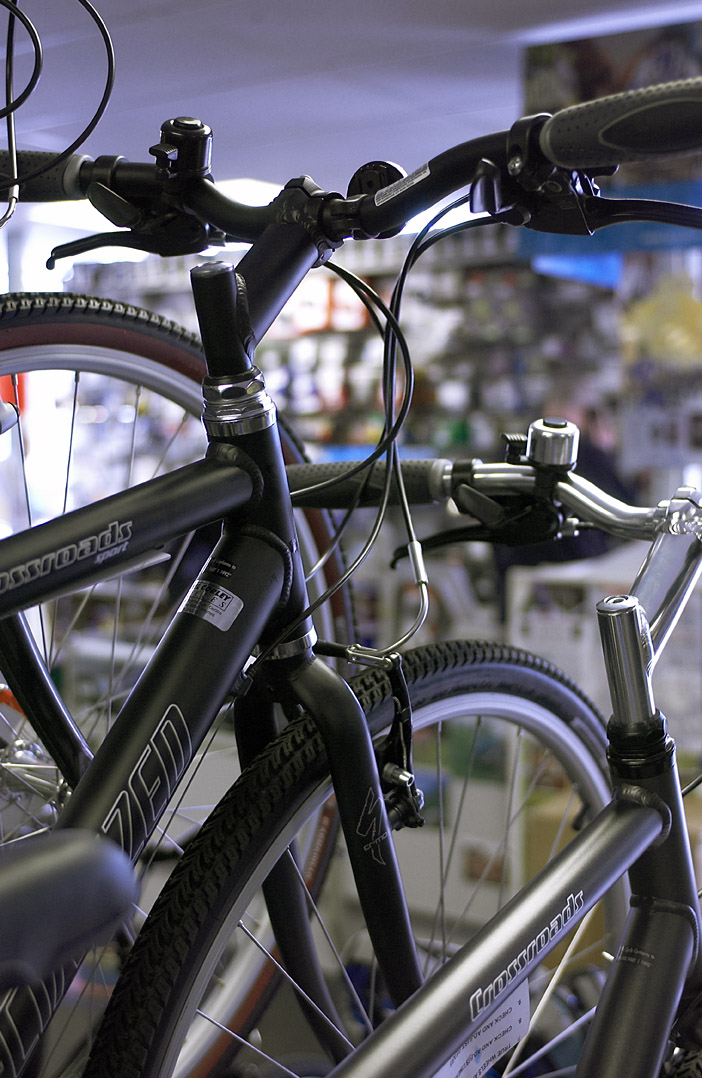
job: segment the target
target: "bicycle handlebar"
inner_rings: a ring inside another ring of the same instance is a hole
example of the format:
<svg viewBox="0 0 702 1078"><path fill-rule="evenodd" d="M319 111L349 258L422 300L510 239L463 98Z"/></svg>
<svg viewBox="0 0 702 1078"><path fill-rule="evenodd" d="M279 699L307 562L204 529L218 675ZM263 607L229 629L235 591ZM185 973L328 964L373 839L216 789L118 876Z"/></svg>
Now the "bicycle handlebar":
<svg viewBox="0 0 702 1078"><path fill-rule="evenodd" d="M586 170L702 149L702 77L617 94L564 109L552 116L531 118L536 124L538 152L548 165L573 170ZM465 142L439 155L409 175L373 193L346 198L321 192L320 225L329 238L338 242L355 233L377 235L403 226L411 217L473 181L480 162L487 159L506 177L515 175L513 133L505 131ZM163 174L154 163L133 164L120 157L91 159L83 155L73 155L39 176L20 185L20 196L23 201L46 201L84 198L93 182L102 183L124 199L146 199L164 188ZM229 238L252 243L275 218L273 207L249 207L224 197L208 179L194 177L179 190L183 206L226 233ZM22 152L18 156L19 173L33 173L51 162L52 154ZM9 175L9 154L0 151L0 172Z"/></svg>
<svg viewBox="0 0 702 1078"><path fill-rule="evenodd" d="M432 458L424 460L403 460L401 464L403 480L410 503L416 505L444 502L459 497L460 488L465 485L487 498L536 497L541 469L530 464L490 463L474 460L456 462ZM611 496L575 472L567 472L553 482L552 497L581 521L624 539L652 540L659 531L667 529L665 506L635 507ZM352 476L345 480L337 478L354 467L353 462L333 462L288 466L287 473L294 504L303 508L347 508L352 504L378 506L385 476L385 462L377 461L370 475ZM334 478L336 484L329 489L314 490L315 485ZM390 504L397 502L391 491Z"/></svg>
<svg viewBox="0 0 702 1078"><path fill-rule="evenodd" d="M349 470L354 467L352 462L323 462L289 465L286 470L290 489L295 503L307 507L318 507L328 509L344 509L353 504L363 507L379 505L385 481L386 463L380 459L369 469L365 468L356 475L348 476ZM438 503L450 497L453 466L449 459L430 459L403 460L401 464L403 484L409 501L414 505ZM312 489L320 484L333 481L333 485L322 491ZM396 487L391 490L390 503L396 504Z"/></svg>
<svg viewBox="0 0 702 1078"><path fill-rule="evenodd" d="M21 196L23 201L32 202L75 200L86 198L81 188L79 178L82 165L92 160L86 155L73 154L64 159L56 160L56 154L48 151L20 151L17 155L18 172L20 177L40 173L35 178L21 183ZM10 175L10 156L8 151L0 151L0 175L6 176Z"/></svg>

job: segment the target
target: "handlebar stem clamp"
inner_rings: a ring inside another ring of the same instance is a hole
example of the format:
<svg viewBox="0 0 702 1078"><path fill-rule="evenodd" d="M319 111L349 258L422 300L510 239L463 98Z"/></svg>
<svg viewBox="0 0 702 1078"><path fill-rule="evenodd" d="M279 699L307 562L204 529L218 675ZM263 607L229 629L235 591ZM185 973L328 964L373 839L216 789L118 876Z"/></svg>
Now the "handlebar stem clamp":
<svg viewBox="0 0 702 1078"><path fill-rule="evenodd" d="M339 194L328 194L321 189L310 176L305 175L289 181L271 205L276 206L278 223L302 226L317 249L319 257L316 266L326 263L334 251L340 247L343 241L331 239L321 224L325 206L329 200L340 198Z"/></svg>

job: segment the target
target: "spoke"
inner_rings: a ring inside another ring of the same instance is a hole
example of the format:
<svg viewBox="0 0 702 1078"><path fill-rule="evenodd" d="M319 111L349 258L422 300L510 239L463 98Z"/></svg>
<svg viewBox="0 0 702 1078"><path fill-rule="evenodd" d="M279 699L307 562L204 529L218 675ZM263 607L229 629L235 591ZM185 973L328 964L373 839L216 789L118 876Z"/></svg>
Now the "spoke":
<svg viewBox="0 0 702 1078"><path fill-rule="evenodd" d="M503 845L498 845L492 852L464 905L463 909L454 922L454 926L449 936L450 943L458 928L464 921L479 893L479 889L485 882L493 865L498 857L504 857L506 851ZM505 835L514 823L519 819L525 810L541 776L545 772L548 759L551 754L545 749L542 758L531 779L529 786L512 816L508 821L505 830Z"/></svg>
<svg viewBox="0 0 702 1078"><path fill-rule="evenodd" d="M107 721L109 730L112 726L113 714L113 697L112 688L118 684L116 673L116 657L121 611L123 584L123 576L118 576L117 581L110 664L109 685L110 698L108 702ZM128 489L132 484L135 457L136 453L136 438L142 387L138 384L135 388L134 409L134 416L132 426L130 447L123 489Z"/></svg>
<svg viewBox="0 0 702 1078"><path fill-rule="evenodd" d="M306 895L307 901L323 933L334 959L349 990L363 1017L363 1022L368 1032L372 1032L373 1026L370 1016L373 1012L373 1005L375 997L375 987L377 963L373 961L371 972L371 986L369 994L370 1001L368 1011L363 1004L349 975L342 957L332 938L322 915L310 892L299 865L288 848L286 855L293 866Z"/></svg>
<svg viewBox="0 0 702 1078"><path fill-rule="evenodd" d="M208 754L208 750L215 738L226 716L226 712L222 711L210 731L207 742L191 767L190 773L179 794L177 801L169 806L161 824L155 829L158 836L156 843L147 847L149 855L143 864L142 872L146 872L153 862L163 843L167 842L176 847L181 854L184 850L175 839L168 833L168 829L176 818L188 818L183 807L183 802ZM198 820L189 821L194 823L197 829L201 824Z"/></svg>
<svg viewBox="0 0 702 1078"><path fill-rule="evenodd" d="M251 1042L233 1031L209 1015L198 1008L196 1014L233 1040L252 1052L257 1056L273 1066L276 1073L291 1078L298 1078L300 1077L268 1055Z"/></svg>
<svg viewBox="0 0 702 1078"><path fill-rule="evenodd" d="M73 457L73 451L76 419L78 404L78 390L80 379L80 371L75 371L74 377L69 434L64 484L63 504L59 515L64 516L67 511L69 495L71 468ZM51 627L50 638L47 652L49 665L54 661L53 655L54 651L58 604L59 600L55 598L51 604L51 616L50 621Z"/></svg>
<svg viewBox="0 0 702 1078"><path fill-rule="evenodd" d="M182 856L184 852L184 846L179 843L167 832L167 828L157 824L154 830L154 834L158 836L156 843L152 846L151 842L146 846L144 852L148 854L148 858L145 865L147 870L157 854L164 854L163 846L169 846L166 855L172 854Z"/></svg>
<svg viewBox="0 0 702 1078"><path fill-rule="evenodd" d="M531 1023L535 1028L541 1015L547 1006L564 975L577 948L585 932L588 928L594 912L594 907L585 916L580 923L552 976L532 1016ZM517 1046L504 1072L504 1076L519 1073L515 1066L523 1054L528 1039L527 1035ZM534 1062L531 1056L529 1062ZM574 1027L570 1026L569 1031Z"/></svg>
<svg viewBox="0 0 702 1078"><path fill-rule="evenodd" d="M180 565L194 534L192 531L181 541L177 554L171 557L169 569L156 594L144 618L139 632L115 682L114 689L118 689L122 686L127 675L141 659L143 649L149 646L145 641L145 637L151 632L158 609ZM172 611L167 611L162 618L162 623L168 623Z"/></svg>
<svg viewBox="0 0 702 1078"><path fill-rule="evenodd" d="M19 453L22 471L24 496L27 522L27 526L31 528L33 521L33 516L29 488L27 479L25 442L22 415L20 404L17 374L13 374L11 379L13 390L13 402L19 414L17 426L18 435Z"/></svg>
<svg viewBox="0 0 702 1078"><path fill-rule="evenodd" d="M437 910L440 923L440 931L442 943L442 958L445 962L445 950L448 932L446 918L446 908L445 895L447 875L447 868L445 862L444 827L444 801L443 768L441 738L443 727L443 723L437 723L436 736L439 826L439 872L441 884Z"/></svg>
<svg viewBox="0 0 702 1078"><path fill-rule="evenodd" d="M71 620L64 632L62 640L57 644L56 641L56 632L57 620L55 616L52 621L52 633L50 663L52 667L55 665L62 654L63 649L86 607L88 603L93 596L97 585L93 585L85 591ZM56 610L58 599L54 604L54 609Z"/></svg>
<svg viewBox="0 0 702 1078"><path fill-rule="evenodd" d="M83 715L96 712L95 724L99 721L105 709L114 708L117 702L126 698L130 690L125 681L130 673L141 664L145 649L149 647L146 637L152 633L159 607L186 552L193 533L183 538L178 551L171 559L168 572L142 621L139 632L118 673L115 669L113 680L106 691ZM169 621L173 610L164 612L161 618L161 626Z"/></svg>
<svg viewBox="0 0 702 1078"><path fill-rule="evenodd" d="M76 1029L75 1018L78 1013L82 1015L81 1023L86 1031L93 1028L98 1020L96 1016L97 992L101 992L103 1001L99 1009L101 1015L110 993L110 987L106 979L102 963L103 953L94 948L77 971L72 983L74 987L83 976L80 991L71 1004L58 1011L52 1027L52 1040L48 1059L59 1063L63 1054L70 1056L57 1072L52 1069L49 1073L60 1075L70 1075L78 1073L75 1068L78 1062L80 1073L85 1063L90 1044L87 1032L82 1033L79 1043L75 1045ZM91 965L91 975L83 977L87 964Z"/></svg>
<svg viewBox="0 0 702 1078"><path fill-rule="evenodd" d="M446 869L442 884L445 887L452 863L460 830L460 822L462 817L469 784L472 778L476 754L477 741L482 728L483 716L478 716L475 722L474 732L466 774L464 778L456 811L450 846L446 864Z"/></svg>
<svg viewBox="0 0 702 1078"><path fill-rule="evenodd" d="M513 1070L505 1071L514 1078L529 1071L533 1064L543 1057L554 1048L568 1039L577 1032L585 1025L591 1021L594 1016L596 1007L592 1007L589 1011L578 1018L566 1029L557 1034L554 1038L531 1055L529 1059L520 1064ZM573 1065L546 1073L542 1078L557 1078L575 1073L575 1063Z"/></svg>
<svg viewBox="0 0 702 1078"><path fill-rule="evenodd" d="M72 399L68 452L66 466L66 472L63 503L61 515L65 514L67 510L69 489L70 474L73 456L73 449L78 400L78 388L80 380L80 371L74 372L74 385Z"/></svg>
<svg viewBox="0 0 702 1078"><path fill-rule="evenodd" d="M482 716L478 716L475 722L470 754L453 823L451 839L445 865L443 861L443 827L440 828L440 893L433 919L430 939L427 946L425 963L423 972L426 978L431 959L439 956L434 953L434 944L437 937L440 921L442 925L442 953L446 956L449 941L445 920L445 893L449 874L452 864L460 830L463 811L469 785L472 779L477 743L482 725ZM441 780L443 771L441 742L437 741L437 772L438 790L442 790ZM443 732L443 723L437 723L438 728ZM440 806L443 801L440 796Z"/></svg>
<svg viewBox="0 0 702 1078"><path fill-rule="evenodd" d="M17 430L18 434L18 441L27 527L31 527L33 523L33 513L27 475L27 461L24 431L23 415L20 406L19 383L17 374L13 373L11 377L13 396L13 402L18 414ZM43 610L39 606L38 613L44 657L49 655Z"/></svg>
<svg viewBox="0 0 702 1078"><path fill-rule="evenodd" d="M161 455L151 472L151 476L154 477L158 474L160 469L164 464L171 449L185 427L189 418L191 418L190 413L183 411L181 415L180 423L165 446Z"/></svg>
<svg viewBox="0 0 702 1078"><path fill-rule="evenodd" d="M568 802L561 819L557 832L555 836L548 856L548 861L552 860L560 848L566 828L571 815L572 810L575 803L576 795L575 789L571 789Z"/></svg>
<svg viewBox="0 0 702 1078"><path fill-rule="evenodd" d="M504 907L507 871L506 858L509 849L510 841L509 831L516 820L512 814L521 771L521 754L523 731L522 727L517 727L515 734L515 744L513 756L513 763L511 777L508 789L508 799L506 808L505 827L502 841L503 857L503 867L500 877L498 904L498 911Z"/></svg>
<svg viewBox="0 0 702 1078"><path fill-rule="evenodd" d="M351 1049L352 1045L345 1036L319 1007L300 987L298 983L290 976L282 965L255 935L244 925L243 921L239 921L238 926L250 941L265 957L268 961L272 963L298 996L302 997L324 1021L329 1028L338 1032Z"/></svg>
<svg viewBox="0 0 702 1078"><path fill-rule="evenodd" d="M14 784L20 783L26 791L37 794L47 798L55 798L58 790L58 778L55 765L47 764L17 764L9 762L0 763L0 770L12 776ZM43 771L54 776L53 780L44 777L38 773Z"/></svg>

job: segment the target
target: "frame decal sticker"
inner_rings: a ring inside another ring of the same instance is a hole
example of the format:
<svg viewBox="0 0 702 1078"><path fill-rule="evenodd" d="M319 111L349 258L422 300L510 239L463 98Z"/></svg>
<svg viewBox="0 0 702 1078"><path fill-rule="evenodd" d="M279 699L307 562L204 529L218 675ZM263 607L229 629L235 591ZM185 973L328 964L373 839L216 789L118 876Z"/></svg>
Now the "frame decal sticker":
<svg viewBox="0 0 702 1078"><path fill-rule="evenodd" d="M376 206L382 205L403 193L419 182L429 177L430 173L429 164L424 164L413 172L376 192L374 196L374 202Z"/></svg>
<svg viewBox="0 0 702 1078"><path fill-rule="evenodd" d="M502 1056L515 1047L528 1031L530 1018L530 1006L528 981L524 980L518 988L508 996L495 1015L487 1021L459 1047L446 1064L436 1073L435 1078L482 1078Z"/></svg>
<svg viewBox="0 0 702 1078"><path fill-rule="evenodd" d="M215 583L205 580L198 580L193 586L181 605L180 610L201 618L223 631L227 631L239 615L244 605L239 596Z"/></svg>

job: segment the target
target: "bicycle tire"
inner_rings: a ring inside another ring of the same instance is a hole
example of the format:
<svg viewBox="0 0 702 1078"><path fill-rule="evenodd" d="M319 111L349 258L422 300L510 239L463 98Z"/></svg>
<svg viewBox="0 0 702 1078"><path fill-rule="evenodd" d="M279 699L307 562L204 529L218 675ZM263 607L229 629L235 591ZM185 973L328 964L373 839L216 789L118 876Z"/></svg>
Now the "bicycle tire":
<svg viewBox="0 0 702 1078"><path fill-rule="evenodd" d="M16 293L0 296L0 396L18 404L20 424L1 438L0 534L6 534L195 459L204 452L207 440L201 422L204 361L199 337L170 320L137 306L71 293ZM180 570L170 582L162 566L130 575L118 584L109 582L91 590L84 606L70 595L52 603L43 624L36 610L28 613L37 641L68 708L93 747L99 743L119 706L113 702L132 685L158 635L157 614L166 621L206 553L186 569L184 551ZM67 790L63 778L15 700L32 695L21 674L10 668L0 674L11 690L0 695L0 842L44 828L53 821ZM147 908L171 867L183 835L203 818L239 770L232 757L213 802L208 800L210 779L199 779L190 796L163 821L168 831L167 852L142 886L142 905ZM312 563L324 549L334 530L325 513L297 513L302 555ZM332 606L315 615L320 634L352 636L347 588ZM286 458L290 463L305 459L300 443L281 416L281 432ZM47 504L24 494L24 469L49 488ZM336 581L344 568L339 553L327 561L319 589ZM60 450L65 448L65 476L57 480ZM123 636L117 615L117 603L128 617ZM232 734L227 735L226 752L236 753ZM141 617L146 595L150 596L147 619Z"/></svg>
<svg viewBox="0 0 702 1078"><path fill-rule="evenodd" d="M324 803L330 788L323 747L312 720L304 716L291 724L238 780L208 820L161 895L137 941L109 1005L84 1078L167 1078L172 1074L199 1077L208 1074L269 1074L256 1055L222 1030L228 1025L244 1040L258 1037L253 1026L266 1025L254 998L228 999L213 1021L189 1030L203 995L221 996L214 970L229 940L230 927L244 924L248 902L295 835L302 836L304 823ZM593 707L570 680L551 665L523 651L493 644L455 642L419 648L405 655L404 669L413 703L416 766L418 737L432 726L454 740L454 767L465 749L463 721L472 711L478 728L495 726L503 736L508 722L530 759L532 737L541 741L578 792L578 805L591 814L608 801L603 724ZM394 712L389 683L380 671L362 673L352 682L375 737L386 728ZM300 1071L292 1070L289 1045L278 1062L296 1074L327 1073L307 1058ZM289 1018L273 1029L273 1039L297 1023ZM626 900L622 892L614 919L625 917ZM475 733L470 747L472 772L478 751ZM417 831L399 834L411 849ZM313 836L299 846L318 852ZM191 1048L182 1044L190 1030ZM466 801L456 817L463 820ZM450 881L445 864L441 875Z"/></svg>
<svg viewBox="0 0 702 1078"><path fill-rule="evenodd" d="M20 408L20 425L4 437L14 442L2 465L3 490L0 502L0 526L5 535L148 477L197 458L207 446L200 420L202 405L200 385L205 369L199 338L175 323L139 307L71 293L19 293L0 296L0 387ZM120 599L115 585L97 587L75 625L71 620L77 604L70 598L52 604L48 630L31 614L43 651L54 650L46 663L52 666L73 716L91 709L92 740L98 743L111 719L110 692L125 691L135 679L142 661L134 650L148 650L148 642L124 648L125 662L120 665L117 653L122 640L110 602L139 607L138 587L144 595L153 593L165 577L162 569L129 576ZM35 798L30 792L31 749L14 750L14 744L37 745L36 737L26 737L13 721L17 712L4 710L0 730L12 768L0 766L0 784L7 777L5 802L15 804L19 782L25 783L28 818L36 814L36 827L47 824L45 786ZM324 547L332 532L324 513L299 515L302 546L312 561ZM320 614L324 634L349 631L349 611L342 596L330 617ZM32 502L32 492L25 496L22 467L53 489ZM63 419L80 448L66 441L66 475L58 484L58 461ZM287 459L302 460L302 448L284 420L280 421ZM0 809L0 828L5 839L30 826L18 816L6 824ZM326 567L328 584L339 578L343 565L332 557ZM23 694L12 669L3 673L16 699ZM97 719L94 704L107 677L111 679ZM163 600L170 610L175 606L173 581ZM63 624L76 634L73 645L67 635L56 643ZM122 450L135 458L131 466L119 456ZM43 442L48 425L52 439L45 448ZM139 625L137 641L146 639L143 625ZM26 762L26 770L17 772L18 759ZM150 624L148 632L156 639L158 631ZM205 558L201 552L192 574ZM103 657L109 641L113 653ZM171 444L164 442L174 429ZM94 662L95 672L84 670Z"/></svg>

